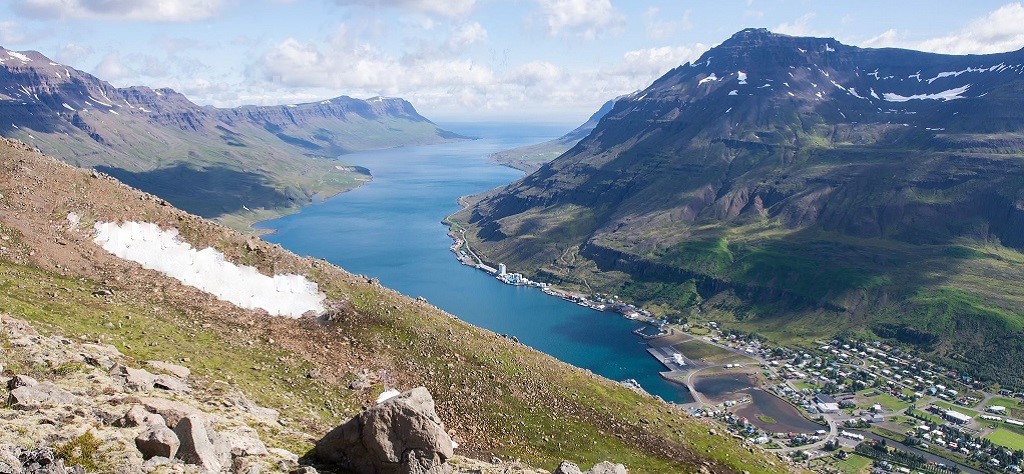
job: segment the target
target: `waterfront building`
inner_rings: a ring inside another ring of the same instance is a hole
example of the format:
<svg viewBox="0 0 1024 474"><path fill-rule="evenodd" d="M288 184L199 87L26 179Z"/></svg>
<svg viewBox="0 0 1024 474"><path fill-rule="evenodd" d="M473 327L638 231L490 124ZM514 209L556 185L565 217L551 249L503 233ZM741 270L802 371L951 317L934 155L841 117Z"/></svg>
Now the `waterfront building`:
<svg viewBox="0 0 1024 474"><path fill-rule="evenodd" d="M503 263L499 263L498 266L498 274L499 276L507 274L506 269L506 265Z"/></svg>

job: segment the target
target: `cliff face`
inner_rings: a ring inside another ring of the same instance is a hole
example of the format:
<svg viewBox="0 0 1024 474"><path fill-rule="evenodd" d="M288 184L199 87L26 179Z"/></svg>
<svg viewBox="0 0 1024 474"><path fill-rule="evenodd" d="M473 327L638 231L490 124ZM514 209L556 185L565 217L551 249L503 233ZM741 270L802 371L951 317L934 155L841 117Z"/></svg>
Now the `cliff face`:
<svg viewBox="0 0 1024 474"><path fill-rule="evenodd" d="M1021 198L1024 194L1024 74L1024 51L988 55L954 56L893 49L865 49L843 45L833 39L789 37L762 30L743 30L696 61L671 70L645 90L619 100L588 136L555 160L517 182L481 197L457 217L471 227L477 246L489 259L635 296L649 302L695 301L667 291L672 268L729 284L699 291L701 301L741 300L758 306L750 314L767 319L809 303L818 311L842 313L835 330L870 327L876 314L892 305L894 296L904 297L948 285L969 290L1016 320L1024 305L1018 294L1000 296L1002 285L982 284L954 276L960 272L978 272L991 261L969 271L934 254L949 245L1022 247ZM939 271L952 273L945 281L904 277ZM627 268L609 263L608 252L621 252L618 262L631 262ZM752 319L741 314L750 329L764 329Z"/></svg>
<svg viewBox="0 0 1024 474"><path fill-rule="evenodd" d="M52 61L37 52L18 53L0 48L0 135L17 138L77 166L97 167L128 183L154 193L186 209L208 217L255 214L259 207L273 214L309 202L314 195L328 195L350 189L369 178L367 172L332 161L344 152L432 143L465 138L440 129L402 99L378 97L365 101L344 96L315 103L226 109L199 106L174 90L143 87L116 88L96 77Z"/></svg>

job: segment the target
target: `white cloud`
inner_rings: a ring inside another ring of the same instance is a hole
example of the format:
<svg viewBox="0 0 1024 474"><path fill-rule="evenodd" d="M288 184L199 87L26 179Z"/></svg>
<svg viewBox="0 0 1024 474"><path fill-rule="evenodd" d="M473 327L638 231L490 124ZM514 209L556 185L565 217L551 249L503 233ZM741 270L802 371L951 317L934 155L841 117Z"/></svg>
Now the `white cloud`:
<svg viewBox="0 0 1024 474"><path fill-rule="evenodd" d="M812 12L805 14L791 22L785 22L776 26L772 31L783 34L795 36L825 36L814 31L810 24L816 16L816 14Z"/></svg>
<svg viewBox="0 0 1024 474"><path fill-rule="evenodd" d="M376 8L390 8L405 9L451 17L461 17L466 15L472 11L475 6L475 0L335 0L336 4Z"/></svg>
<svg viewBox="0 0 1024 474"><path fill-rule="evenodd" d="M365 98L377 95L400 96L409 100L430 117L501 116L523 118L534 114L547 117L586 116L608 99L643 88L672 68L695 59L708 48L702 44L687 46L667 46L629 51L610 64L569 71L552 61L530 61L495 70L488 65L428 48L434 54L390 54L373 43L357 41L343 29L327 41L306 41L287 39L265 52L257 63L252 65L246 85L225 90L204 90L196 84L190 85L205 96L199 102L232 105L240 103L272 104L287 101L310 101L329 96L346 95ZM476 29L470 25L450 32L453 37L465 36L475 38L482 35L461 34Z"/></svg>
<svg viewBox="0 0 1024 474"><path fill-rule="evenodd" d="M19 44L26 40L26 34L21 30L21 25L14 21L7 20L5 21L0 21L0 44L6 45Z"/></svg>
<svg viewBox="0 0 1024 474"><path fill-rule="evenodd" d="M59 46L57 51L53 59L58 62L64 64L75 64L84 59L92 53L92 49L90 47L81 45L74 43L69 43Z"/></svg>
<svg viewBox="0 0 1024 474"><path fill-rule="evenodd" d="M983 53L990 53L1001 52L1019 49L1024 46L1024 6L1020 3L1014 3L1005 5L990 13L986 17L972 21L967 27L951 35L924 41L919 44L920 49L929 51L956 54Z"/></svg>
<svg viewBox="0 0 1024 474"><path fill-rule="evenodd" d="M692 47L684 46L670 46L650 48L630 51L624 54L622 62L618 70L620 74L642 77L647 77L653 80L656 77L679 65L695 60L709 48L705 44L698 43Z"/></svg>
<svg viewBox="0 0 1024 474"><path fill-rule="evenodd" d="M457 52L461 51L470 46L487 41L487 31L479 22L474 22L469 24L464 25L454 32L445 43L446 50Z"/></svg>
<svg viewBox="0 0 1024 474"><path fill-rule="evenodd" d="M616 31L624 21L623 17L612 5L610 0L537 0L540 6L548 27L548 32L553 36L565 33L573 33L588 39L594 39L608 31Z"/></svg>
<svg viewBox="0 0 1024 474"><path fill-rule="evenodd" d="M78 18L161 22L193 21L212 17L219 12L224 0L12 0L12 8L20 14L35 18Z"/></svg>
<svg viewBox="0 0 1024 474"><path fill-rule="evenodd" d="M878 35L861 42L861 46L868 47L884 47L896 44L899 40L900 34L896 29L890 29Z"/></svg>
<svg viewBox="0 0 1024 474"><path fill-rule="evenodd" d="M120 53L112 52L105 55L93 70L93 74L99 78L106 81L117 81L128 77L132 75L131 71L122 63Z"/></svg>
<svg viewBox="0 0 1024 474"><path fill-rule="evenodd" d="M908 34L895 29L890 29L859 44L868 47L900 47L947 54L984 54L1017 50L1024 47L1024 4L1018 2L1004 5L984 16L970 21L967 26L958 31L945 36L921 40L910 39Z"/></svg>
<svg viewBox="0 0 1024 474"><path fill-rule="evenodd" d="M534 61L523 64L517 68L509 75L508 82L520 85L526 87L534 86L538 84L549 83L559 80L563 77L563 73L557 65L546 61Z"/></svg>

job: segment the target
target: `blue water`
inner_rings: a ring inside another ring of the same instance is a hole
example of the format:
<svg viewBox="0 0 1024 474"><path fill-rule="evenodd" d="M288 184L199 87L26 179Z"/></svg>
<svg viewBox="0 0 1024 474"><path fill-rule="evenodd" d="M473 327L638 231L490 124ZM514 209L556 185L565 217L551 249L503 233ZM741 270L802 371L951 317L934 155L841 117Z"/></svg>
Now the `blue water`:
<svg viewBox="0 0 1024 474"><path fill-rule="evenodd" d="M514 335L523 343L576 366L582 367L613 380L636 379L646 391L671 401L685 403L693 400L685 388L660 379L658 372L666 369L648 353L641 339L631 333L639 324L612 313L599 312L544 294L537 289L505 285L484 272L459 264L449 249L452 242L440 220L459 209L456 198L508 184L522 176L522 172L495 164L486 159L490 153L554 138L572 127L561 126L490 124L454 124L445 128L482 139L459 143L383 150L342 156L346 163L367 167L374 177L370 183L302 210L296 214L263 223L259 227L276 229L276 233L263 237L298 254L324 258L354 273L379 278L382 284L413 297L418 296L468 322L501 334Z"/></svg>

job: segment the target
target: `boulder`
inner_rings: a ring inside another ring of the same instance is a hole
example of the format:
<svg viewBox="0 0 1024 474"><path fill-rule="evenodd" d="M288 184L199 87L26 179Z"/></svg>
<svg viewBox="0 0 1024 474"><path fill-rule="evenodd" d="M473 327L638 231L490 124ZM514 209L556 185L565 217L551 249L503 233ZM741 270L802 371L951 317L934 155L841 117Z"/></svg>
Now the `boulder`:
<svg viewBox="0 0 1024 474"><path fill-rule="evenodd" d="M453 454L453 443L436 412L433 399L426 388L420 387L393 397L365 411L334 429L316 443L314 450L315 456L322 461L338 465L357 474L428 474L451 473L451 467L446 462Z"/></svg>
<svg viewBox="0 0 1024 474"><path fill-rule="evenodd" d="M155 369L171 374L180 379L187 379L191 374L190 370L186 367L179 365L161 361L147 361L147 364Z"/></svg>
<svg viewBox="0 0 1024 474"><path fill-rule="evenodd" d="M574 463L567 461L563 461L551 474L629 474L624 465L620 464L615 464L605 461L594 465L591 469L584 472Z"/></svg>
<svg viewBox="0 0 1024 474"><path fill-rule="evenodd" d="M10 471L20 474L75 474L84 473L84 469L79 466L68 468L64 466L63 460L59 459L51 448L43 447L45 448L30 449L15 448L18 464L18 469ZM0 463L1 466L8 463Z"/></svg>
<svg viewBox="0 0 1024 474"><path fill-rule="evenodd" d="M580 468L575 464L571 462L567 461L563 461L551 474L583 474Z"/></svg>
<svg viewBox="0 0 1024 474"><path fill-rule="evenodd" d="M175 428L181 419L188 415L202 416L202 412L196 408L184 403L172 400L156 397L147 397L139 399L139 402L147 411L161 415L164 419L166 424L169 428Z"/></svg>
<svg viewBox="0 0 1024 474"><path fill-rule="evenodd" d="M624 465L620 464L616 464L606 461L604 461L594 466L589 470L588 469L587 474L627 474L628 472Z"/></svg>
<svg viewBox="0 0 1024 474"><path fill-rule="evenodd" d="M177 453L180 445L180 441L174 431L161 424L150 427L135 438L135 444L137 448L146 460L158 456L166 458L173 458Z"/></svg>
<svg viewBox="0 0 1024 474"><path fill-rule="evenodd" d="M16 375L7 381L7 386L8 390L13 390L19 387L26 386L34 386L38 385L38 381L31 377L26 375Z"/></svg>
<svg viewBox="0 0 1024 474"><path fill-rule="evenodd" d="M175 377L167 375L159 375L154 378L153 387L159 389L176 392L186 392L190 390L188 384L181 380Z"/></svg>
<svg viewBox="0 0 1024 474"><path fill-rule="evenodd" d="M257 431L247 427L242 427L221 433L232 457L257 456L268 455L268 450L265 444L260 440Z"/></svg>
<svg viewBox="0 0 1024 474"><path fill-rule="evenodd" d="M193 415L188 415L180 419L173 430L181 443L176 457L188 464L198 465L205 472L219 472L224 465L230 462L228 449L214 432L207 427L205 419L201 416Z"/></svg>
<svg viewBox="0 0 1024 474"><path fill-rule="evenodd" d="M141 405L134 405L120 418L114 422L114 426L121 427L135 427L142 426L146 427L157 426L163 426L167 428L165 419L160 414L149 412ZM174 456L165 456L169 458Z"/></svg>
<svg viewBox="0 0 1024 474"><path fill-rule="evenodd" d="M147 391L152 390L156 379L155 375L143 369L136 369L119 364L110 369L110 374L116 379L120 381L126 391Z"/></svg>
<svg viewBox="0 0 1024 474"><path fill-rule="evenodd" d="M36 385L31 385L21 386L11 390L8 401L8 405L14 408L20 409L33 408L43 405L61 405L74 403L77 399L73 394L49 382L43 382Z"/></svg>

